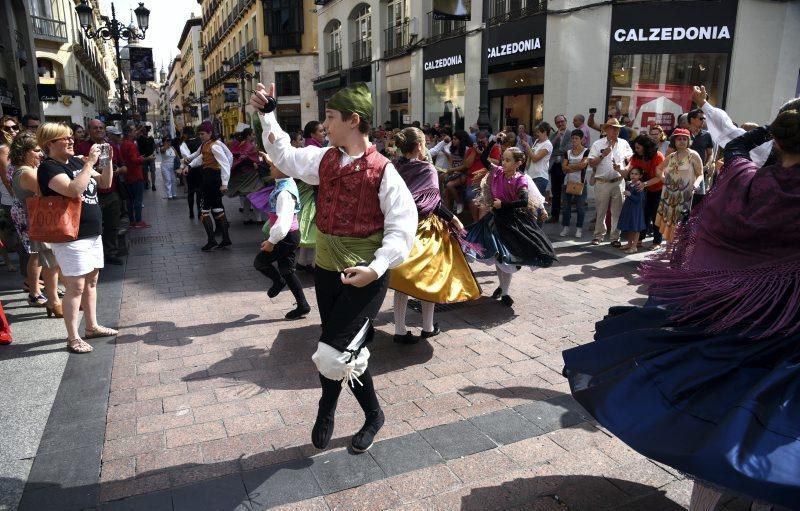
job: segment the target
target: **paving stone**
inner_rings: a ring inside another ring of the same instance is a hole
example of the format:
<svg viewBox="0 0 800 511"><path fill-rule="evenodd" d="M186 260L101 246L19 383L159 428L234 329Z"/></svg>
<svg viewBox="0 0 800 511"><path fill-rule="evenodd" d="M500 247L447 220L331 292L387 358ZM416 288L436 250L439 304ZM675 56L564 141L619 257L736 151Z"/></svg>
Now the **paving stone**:
<svg viewBox="0 0 800 511"><path fill-rule="evenodd" d="M194 419L191 410L185 409L175 411L151 416L139 417L136 423L136 434L142 434L165 430L190 425L194 423Z"/></svg>
<svg viewBox="0 0 800 511"><path fill-rule="evenodd" d="M561 428L570 427L585 422L588 418L579 412L549 401L534 401L534 402L516 406L514 408L518 413L537 426L541 431L546 432L554 431Z"/></svg>
<svg viewBox="0 0 800 511"><path fill-rule="evenodd" d="M115 501L103 503L100 507L100 511L140 511L144 510L151 511L173 511L172 493L165 491L144 495L131 497Z"/></svg>
<svg viewBox="0 0 800 511"><path fill-rule="evenodd" d="M307 459L289 462L243 473L242 477L250 499L255 509L269 509L281 505L300 501L322 495L322 490L310 469L311 461Z"/></svg>
<svg viewBox="0 0 800 511"><path fill-rule="evenodd" d="M332 511L348 511L353 510L368 511L372 510L376 511L393 508L401 502L400 498L395 490L385 481L377 481L360 486L348 489L325 496L324 499L328 509Z"/></svg>
<svg viewBox="0 0 800 511"><path fill-rule="evenodd" d="M442 458L418 432L412 434L378 442L373 445L369 452L386 474L390 476L430 466L443 462Z"/></svg>
<svg viewBox="0 0 800 511"><path fill-rule="evenodd" d="M547 436L539 436L501 447L500 450L521 466L531 466L537 464L544 463L549 460L558 456L566 455L566 451Z"/></svg>
<svg viewBox="0 0 800 511"><path fill-rule="evenodd" d="M133 456L155 450L161 449L165 447L164 432L157 432L148 434L129 437L106 441L102 453L103 460L109 460Z"/></svg>
<svg viewBox="0 0 800 511"><path fill-rule="evenodd" d="M316 457L310 468L325 495L330 494L384 478L385 474L376 462L373 457L366 453L358 455L343 451L338 451Z"/></svg>
<svg viewBox="0 0 800 511"><path fill-rule="evenodd" d="M203 442L220 438L224 438L226 434L222 421L217 421L171 429L166 431L166 443L168 448L178 447L184 445Z"/></svg>
<svg viewBox="0 0 800 511"><path fill-rule="evenodd" d="M518 468L514 461L497 449L493 449L460 458L448 461L447 465L450 469L462 482L467 483L500 475L514 470Z"/></svg>
<svg viewBox="0 0 800 511"><path fill-rule="evenodd" d="M496 444L471 423L467 421L461 421L444 425L421 431L420 433L427 442L446 460L450 460L494 448Z"/></svg>
<svg viewBox="0 0 800 511"><path fill-rule="evenodd" d="M223 510L248 511L252 509L242 478L239 474L174 489L172 493L174 511Z"/></svg>
<svg viewBox="0 0 800 511"><path fill-rule="evenodd" d="M509 444L544 433L537 426L529 422L515 411L511 409L506 409L471 418L469 421L479 429L496 443L501 445L505 444Z"/></svg>

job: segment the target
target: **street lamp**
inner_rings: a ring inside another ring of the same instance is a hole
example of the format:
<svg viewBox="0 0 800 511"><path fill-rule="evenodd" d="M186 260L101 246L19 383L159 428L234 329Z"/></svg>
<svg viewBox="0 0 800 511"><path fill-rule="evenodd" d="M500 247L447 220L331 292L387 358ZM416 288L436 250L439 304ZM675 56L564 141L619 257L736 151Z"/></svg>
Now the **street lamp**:
<svg viewBox="0 0 800 511"><path fill-rule="evenodd" d="M261 61L257 57L253 62L254 73L246 72L242 67L234 77L238 77L240 81L241 99L241 108L242 122L246 122L245 111L246 101L246 97L244 89L244 83L245 79L250 80L260 78ZM230 74L232 67L232 63L227 59L222 62L223 72L226 74Z"/></svg>
<svg viewBox="0 0 800 511"><path fill-rule="evenodd" d="M93 8L87 4L87 0L81 0L80 4L75 7L79 22L87 38L91 39L100 38L106 40L113 40L118 71L117 84L121 99L120 109L123 124L126 120L126 113L124 93L123 78L119 44L120 39L127 40L135 38L141 40L145 39L145 34L149 26L149 19L150 11L141 3L134 11L141 34L136 29L133 25L127 27L116 19L114 2L111 3L111 18L101 17L105 24L94 29L92 28L93 18Z"/></svg>

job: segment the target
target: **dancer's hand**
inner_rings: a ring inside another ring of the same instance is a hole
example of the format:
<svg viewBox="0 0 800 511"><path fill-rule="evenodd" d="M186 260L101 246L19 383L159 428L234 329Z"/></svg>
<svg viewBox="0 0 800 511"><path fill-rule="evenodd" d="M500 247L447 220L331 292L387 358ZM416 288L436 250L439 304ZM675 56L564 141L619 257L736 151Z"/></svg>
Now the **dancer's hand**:
<svg viewBox="0 0 800 511"><path fill-rule="evenodd" d="M274 247L274 246L270 241L266 240L261 244L261 251L269 253L273 251Z"/></svg>
<svg viewBox="0 0 800 511"><path fill-rule="evenodd" d="M228 189L227 185L222 185L220 188L220 192L224 194L225 193L227 193Z"/></svg>
<svg viewBox="0 0 800 511"><path fill-rule="evenodd" d="M501 208L502 204L500 200L501 199L494 199L492 204L494 209L497 209Z"/></svg>
<svg viewBox="0 0 800 511"><path fill-rule="evenodd" d="M348 285L352 285L356 287L361 288L366 286L378 279L378 275L372 268L365 266L357 266L353 267L347 268L342 272L341 279L343 284Z"/></svg>

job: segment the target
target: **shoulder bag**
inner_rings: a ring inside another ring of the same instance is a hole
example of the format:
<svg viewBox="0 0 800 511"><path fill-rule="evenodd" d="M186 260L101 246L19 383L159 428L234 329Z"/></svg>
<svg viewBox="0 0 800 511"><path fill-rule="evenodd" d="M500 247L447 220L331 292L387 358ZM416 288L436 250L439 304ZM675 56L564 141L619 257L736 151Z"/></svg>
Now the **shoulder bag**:
<svg viewBox="0 0 800 511"><path fill-rule="evenodd" d="M568 181L567 183L565 192L570 195L579 196L583 194L585 183L584 184L585 179L586 169L584 168L581 172L581 178L580 182ZM589 151L587 150L583 153L583 157L587 157ZM567 158L568 159L570 152L567 152Z"/></svg>
<svg viewBox="0 0 800 511"><path fill-rule="evenodd" d="M28 230L29 238L34 241L56 243L62 243L76 240L79 232L80 217L83 203L82 198L70 198L59 195L55 196L30 196L26 201L28 213Z"/></svg>

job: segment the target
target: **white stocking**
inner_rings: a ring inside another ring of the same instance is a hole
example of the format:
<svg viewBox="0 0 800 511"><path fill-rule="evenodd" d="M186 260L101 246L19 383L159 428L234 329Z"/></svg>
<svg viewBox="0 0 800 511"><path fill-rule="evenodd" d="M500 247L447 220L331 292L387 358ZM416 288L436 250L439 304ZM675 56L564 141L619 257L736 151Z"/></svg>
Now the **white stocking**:
<svg viewBox="0 0 800 511"><path fill-rule="evenodd" d="M497 273L500 287L502 292L502 296L505 296L509 294L510 284L511 284L512 274L504 272L498 268Z"/></svg>
<svg viewBox="0 0 800 511"><path fill-rule="evenodd" d="M423 331L428 332L434 332L434 314L435 304L431 302L421 301L422 309L422 327Z"/></svg>
<svg viewBox="0 0 800 511"><path fill-rule="evenodd" d="M407 331L405 323L408 301L408 295L395 291L394 298L394 311L395 333L397 335L406 335Z"/></svg>

